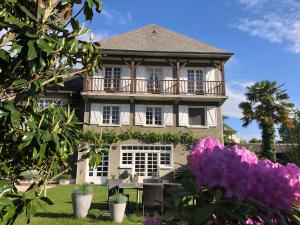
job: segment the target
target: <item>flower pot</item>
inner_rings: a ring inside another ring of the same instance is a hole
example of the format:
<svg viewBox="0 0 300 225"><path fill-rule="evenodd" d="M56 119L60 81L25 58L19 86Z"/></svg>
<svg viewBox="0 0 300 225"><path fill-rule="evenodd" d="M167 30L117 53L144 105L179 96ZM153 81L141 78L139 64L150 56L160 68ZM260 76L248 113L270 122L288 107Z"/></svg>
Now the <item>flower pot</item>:
<svg viewBox="0 0 300 225"><path fill-rule="evenodd" d="M75 217L78 218L84 218L87 216L90 206L91 206L92 198L93 195L92 194L86 195L76 195L72 194L72 198L73 212Z"/></svg>
<svg viewBox="0 0 300 225"><path fill-rule="evenodd" d="M111 220L116 223L122 223L124 216L126 207L126 203L110 203L109 206L110 206Z"/></svg>

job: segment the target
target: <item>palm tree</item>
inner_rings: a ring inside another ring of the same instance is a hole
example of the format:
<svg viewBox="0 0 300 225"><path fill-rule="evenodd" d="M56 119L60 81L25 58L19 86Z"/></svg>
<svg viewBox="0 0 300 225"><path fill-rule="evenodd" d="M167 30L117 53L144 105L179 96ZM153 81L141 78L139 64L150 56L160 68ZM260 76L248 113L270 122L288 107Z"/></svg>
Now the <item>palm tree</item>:
<svg viewBox="0 0 300 225"><path fill-rule="evenodd" d="M287 95L286 90L281 89L283 85L278 86L276 82L264 81L255 83L255 84L247 88L246 95L247 101L239 103L239 107L243 110L243 116L241 120L244 122L242 126L247 127L253 120L257 121L259 127L262 131L262 141L263 157L276 161L275 142L275 124L283 124L287 126L292 126L293 120L289 117L291 109L294 107L294 104L289 102L288 101L289 96Z"/></svg>

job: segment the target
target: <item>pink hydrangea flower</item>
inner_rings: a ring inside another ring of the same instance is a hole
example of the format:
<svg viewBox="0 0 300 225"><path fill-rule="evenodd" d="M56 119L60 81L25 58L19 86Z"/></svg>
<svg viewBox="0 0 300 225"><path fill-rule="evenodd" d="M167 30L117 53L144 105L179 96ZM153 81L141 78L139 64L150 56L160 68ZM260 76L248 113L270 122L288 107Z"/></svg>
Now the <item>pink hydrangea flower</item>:
<svg viewBox="0 0 300 225"><path fill-rule="evenodd" d="M274 209L282 210L290 208L294 202L300 204L300 168L293 164L283 165L266 160L259 160L255 154L245 148L241 148L236 145L224 147L218 140L208 137L198 141L191 150L188 156L188 168L194 176L198 190L204 185L210 188L217 186L224 187L226 196L230 197L234 196L240 199L247 197L251 197Z"/></svg>

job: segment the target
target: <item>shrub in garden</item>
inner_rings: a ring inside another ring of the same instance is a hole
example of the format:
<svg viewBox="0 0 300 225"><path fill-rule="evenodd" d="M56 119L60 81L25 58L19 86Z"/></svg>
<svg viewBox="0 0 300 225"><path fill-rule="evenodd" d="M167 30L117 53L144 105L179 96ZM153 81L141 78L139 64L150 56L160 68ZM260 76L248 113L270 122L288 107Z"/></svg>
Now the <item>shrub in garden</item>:
<svg viewBox="0 0 300 225"><path fill-rule="evenodd" d="M215 139L209 137L198 141L192 148L188 157L188 166L191 176L182 181L182 186L177 188L171 198L167 201L166 206L170 209L167 213L165 219L168 224L249 224L299 224L300 204L300 168L293 164L287 164L286 166L266 160L259 160L255 154L244 148L240 148L237 146L224 146Z"/></svg>

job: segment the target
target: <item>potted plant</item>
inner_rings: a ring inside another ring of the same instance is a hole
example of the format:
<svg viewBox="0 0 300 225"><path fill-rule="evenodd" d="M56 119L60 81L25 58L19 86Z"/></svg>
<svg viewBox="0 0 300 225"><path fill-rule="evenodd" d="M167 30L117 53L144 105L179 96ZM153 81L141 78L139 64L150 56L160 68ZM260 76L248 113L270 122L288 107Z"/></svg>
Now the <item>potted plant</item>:
<svg viewBox="0 0 300 225"><path fill-rule="evenodd" d="M122 223L124 217L126 206L127 200L128 200L126 196L118 192L109 198L109 202L111 217L112 221L116 223Z"/></svg>
<svg viewBox="0 0 300 225"><path fill-rule="evenodd" d="M122 183L127 183L131 182L131 174L127 171L129 170L126 170L122 172L119 176L119 177L122 181Z"/></svg>
<svg viewBox="0 0 300 225"><path fill-rule="evenodd" d="M72 178L71 175L72 174L65 174L61 176L60 176L59 180L59 184L61 185L65 185L70 184L70 179Z"/></svg>
<svg viewBox="0 0 300 225"><path fill-rule="evenodd" d="M75 187L72 194L72 198L73 212L75 217L80 218L84 218L87 216L89 208L90 208L93 194L93 190L90 184L86 183L83 184Z"/></svg>

